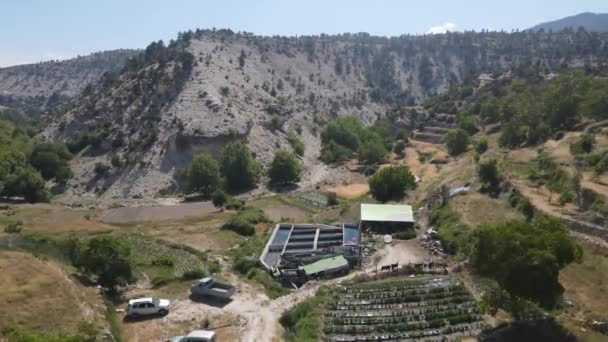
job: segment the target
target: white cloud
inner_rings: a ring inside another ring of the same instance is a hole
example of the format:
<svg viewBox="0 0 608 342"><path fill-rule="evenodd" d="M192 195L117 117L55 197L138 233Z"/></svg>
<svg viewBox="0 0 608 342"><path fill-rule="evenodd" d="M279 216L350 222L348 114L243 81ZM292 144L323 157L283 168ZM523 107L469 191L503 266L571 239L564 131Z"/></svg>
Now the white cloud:
<svg viewBox="0 0 608 342"><path fill-rule="evenodd" d="M64 53L52 51L47 51L49 52L46 52L43 58L43 60L61 60L69 58L69 57L64 54Z"/></svg>
<svg viewBox="0 0 608 342"><path fill-rule="evenodd" d="M457 27L457 25L451 22L446 22L444 23L436 26L432 26L428 31L427 33L430 34L440 34L445 33L449 31L454 31Z"/></svg>

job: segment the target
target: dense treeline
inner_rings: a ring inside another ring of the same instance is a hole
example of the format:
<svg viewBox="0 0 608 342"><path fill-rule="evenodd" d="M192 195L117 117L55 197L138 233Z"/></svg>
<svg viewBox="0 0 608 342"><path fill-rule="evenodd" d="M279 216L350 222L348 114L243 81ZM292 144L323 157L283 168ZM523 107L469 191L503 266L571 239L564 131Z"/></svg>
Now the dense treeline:
<svg viewBox="0 0 608 342"><path fill-rule="evenodd" d="M389 123L385 120L378 120L371 126L365 127L359 118L352 116L338 118L330 122L324 126L321 132L321 139L322 143L321 158L324 162L329 163L349 159L356 153L360 161L369 165L378 163L387 157L393 145L393 142L396 138L405 137L405 132L399 132L394 136L390 134Z"/></svg>
<svg viewBox="0 0 608 342"><path fill-rule="evenodd" d="M7 121L0 120L0 197L22 197L29 202L47 201L51 196L46 186L46 180L53 180L59 183L64 182L72 177L72 171L69 165L69 161L72 157L65 145L57 143L47 143L35 141L22 129Z"/></svg>
<svg viewBox="0 0 608 342"><path fill-rule="evenodd" d="M220 209L228 199L222 189L234 192L246 191L256 187L262 175L262 165L255 159L254 155L245 142L237 140L225 145L218 161L208 154L201 154L196 156L189 165L179 171L176 175L178 181L182 186L185 193L197 193L205 197L211 197ZM286 150L278 150L268 168L267 173L271 184L280 184L297 183L301 178L303 171L301 163L296 154Z"/></svg>
<svg viewBox="0 0 608 342"><path fill-rule="evenodd" d="M554 72L582 60L607 61L601 56L608 56L608 34L578 30L566 30L559 32L535 32L531 31L513 32L456 32L438 35L404 35L396 37L381 37L363 33L331 35L288 37L274 36L270 37L258 36L248 33L235 33L230 30L197 30L192 33L193 37L211 36L222 41L237 38L245 39L262 53L273 52L290 56L298 52L307 54L309 62L333 63L336 75L340 76L358 71L365 75L369 88L369 97L374 101L395 104L412 104L415 100L406 84L417 78L424 94L435 94L437 84L457 85L470 82L482 72L491 73L512 69L517 76ZM412 69L412 74L406 81L401 74L401 69Z"/></svg>
<svg viewBox="0 0 608 342"><path fill-rule="evenodd" d="M512 148L528 145L534 145L553 137L557 137L565 131L572 130L584 120L608 120L608 79L602 76L607 72L602 68L589 68L582 70L566 70L551 79L540 78L537 74L520 77L499 79L483 87L476 92L471 91L470 86L461 87L427 101L427 107L436 112L458 112L461 127L465 121L477 116L482 124L501 123L499 142L501 146ZM472 125L466 124L466 128Z"/></svg>

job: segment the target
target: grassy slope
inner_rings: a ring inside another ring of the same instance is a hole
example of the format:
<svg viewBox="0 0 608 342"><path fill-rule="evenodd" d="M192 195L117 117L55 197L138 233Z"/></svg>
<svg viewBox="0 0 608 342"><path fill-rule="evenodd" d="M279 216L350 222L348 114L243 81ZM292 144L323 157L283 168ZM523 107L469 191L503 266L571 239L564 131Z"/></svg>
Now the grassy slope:
<svg viewBox="0 0 608 342"><path fill-rule="evenodd" d="M76 333L80 323L87 320L93 321L99 319L97 313L93 311L93 305L100 304L94 288L85 288L75 280L68 277L60 267L51 262L20 252L0 251L0 271L2 275L0 279L0 308L0 325L9 324L15 324L32 329L37 332L50 333Z"/></svg>

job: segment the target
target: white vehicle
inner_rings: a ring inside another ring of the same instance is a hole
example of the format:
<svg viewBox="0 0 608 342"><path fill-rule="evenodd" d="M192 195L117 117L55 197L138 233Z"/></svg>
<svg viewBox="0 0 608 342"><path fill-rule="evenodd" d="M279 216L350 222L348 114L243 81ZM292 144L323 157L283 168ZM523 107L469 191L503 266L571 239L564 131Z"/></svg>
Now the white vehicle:
<svg viewBox="0 0 608 342"><path fill-rule="evenodd" d="M135 299L129 301L127 311L127 315L132 317L157 314L164 315L168 313L170 305L170 301L166 299L161 299L153 297L147 297L143 298Z"/></svg>
<svg viewBox="0 0 608 342"><path fill-rule="evenodd" d="M179 336L171 338L171 342L216 342L216 334L214 331L200 330L195 330L184 336Z"/></svg>

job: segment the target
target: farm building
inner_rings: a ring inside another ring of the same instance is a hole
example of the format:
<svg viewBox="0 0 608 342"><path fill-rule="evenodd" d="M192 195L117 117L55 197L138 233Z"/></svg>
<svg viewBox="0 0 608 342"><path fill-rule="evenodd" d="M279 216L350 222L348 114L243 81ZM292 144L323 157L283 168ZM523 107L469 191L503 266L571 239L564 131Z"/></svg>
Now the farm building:
<svg viewBox="0 0 608 342"><path fill-rule="evenodd" d="M409 205L370 204L361 204L359 230L369 229L383 233L392 233L414 228L415 221L412 207Z"/></svg>
<svg viewBox="0 0 608 342"><path fill-rule="evenodd" d="M295 284L301 284L311 277L327 275L334 273L334 268L341 272L345 266L342 260L346 260L348 269L359 264L361 256L360 249L360 231L356 225L346 224L335 226L320 224L292 224L282 223L276 225L260 257L260 261L265 268ZM340 255L339 259L331 259Z"/></svg>

